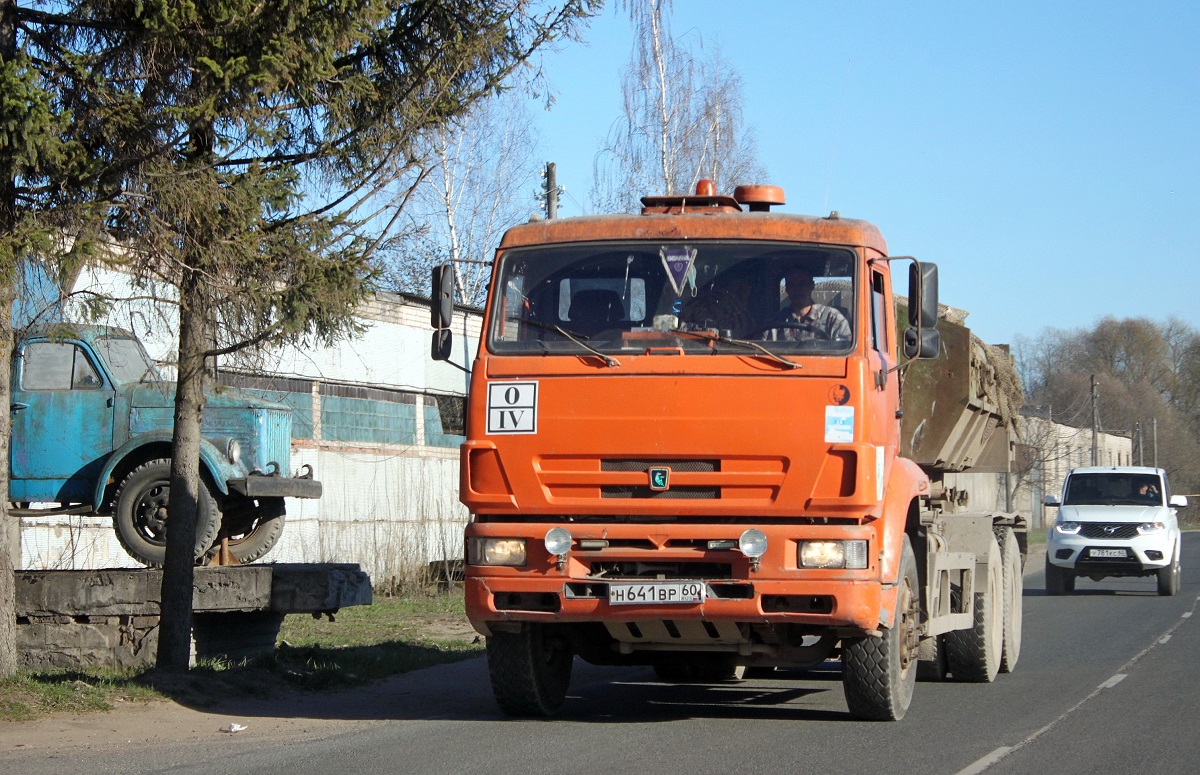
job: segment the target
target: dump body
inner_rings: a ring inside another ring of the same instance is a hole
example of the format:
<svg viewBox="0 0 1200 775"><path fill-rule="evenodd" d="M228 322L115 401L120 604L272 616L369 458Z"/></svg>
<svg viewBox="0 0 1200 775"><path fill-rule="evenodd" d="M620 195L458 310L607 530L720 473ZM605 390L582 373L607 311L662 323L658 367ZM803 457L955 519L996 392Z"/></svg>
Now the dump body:
<svg viewBox="0 0 1200 775"><path fill-rule="evenodd" d="M468 404L467 440L462 449L461 500L470 508L465 585L468 617L489 640L489 663L499 704L508 712L543 714L557 707L573 653L595 663L652 664L663 677L717 677L742 666L814 665L842 651L850 712L863 717L899 718L906 707L920 647L934 647L943 634L972 627L977 572L994 588L1000 577L996 516L959 514L948 520L923 467L903 452L899 350L936 355L936 333L916 329L904 349L894 312L891 264L880 231L864 221L767 213L783 193L754 186L737 196L647 197L643 214L538 222L510 229L499 248ZM923 450L930 436L917 434L917 452L944 466L950 437L967 438L952 454L960 470L971 467L990 434L950 422L934 453ZM917 321L930 328L935 300L914 280ZM905 665L894 681L870 673L888 660ZM934 397L925 397L923 410L942 427ZM881 679L890 687L883 702L869 687ZM937 283L935 271L917 265L915 276ZM970 397L962 397L969 413L980 413Z"/></svg>
<svg viewBox="0 0 1200 775"><path fill-rule="evenodd" d="M164 380L138 340L129 332L105 326L62 326L27 331L15 348L12 391L13 427L10 466L10 497L17 503L51 503L66 511L113 514L121 536L121 493L125 493L127 532L120 542L137 560L161 565L165 536L165 490L162 484L171 456L175 384ZM319 497L322 486L309 476L290 477L291 409L233 389L208 392L202 426L201 461L211 500L210 545L222 528L234 537L235 560L255 559L265 553L277 538L282 522L284 497ZM138 487L122 487L141 468Z"/></svg>

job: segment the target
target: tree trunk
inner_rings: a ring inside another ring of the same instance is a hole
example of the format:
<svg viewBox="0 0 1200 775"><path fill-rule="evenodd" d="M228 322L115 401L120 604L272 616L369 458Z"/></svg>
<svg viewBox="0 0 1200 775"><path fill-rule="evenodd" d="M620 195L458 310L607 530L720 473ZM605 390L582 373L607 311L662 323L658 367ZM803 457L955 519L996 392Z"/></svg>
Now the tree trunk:
<svg viewBox="0 0 1200 775"><path fill-rule="evenodd" d="M14 675L17 668L16 637L15 584L14 572L20 561L19 521L8 514L9 490L9 451L11 436L11 411L0 418L0 679ZM12 313L15 294L16 252L11 243L0 246L0 360L0 403L11 403L11 355L13 343ZM11 149L6 149L0 156L0 241L10 238L16 224L15 172L12 162ZM16 0L0 0L0 62L11 62L16 56Z"/></svg>
<svg viewBox="0 0 1200 775"><path fill-rule="evenodd" d="M200 471L201 424L204 405L204 354L207 341L200 272L187 271L180 287L180 335L178 377L175 405L170 496L169 494L167 541L161 592L161 612L157 665L160 669L185 670L190 666L193 611L194 549L201 482Z"/></svg>

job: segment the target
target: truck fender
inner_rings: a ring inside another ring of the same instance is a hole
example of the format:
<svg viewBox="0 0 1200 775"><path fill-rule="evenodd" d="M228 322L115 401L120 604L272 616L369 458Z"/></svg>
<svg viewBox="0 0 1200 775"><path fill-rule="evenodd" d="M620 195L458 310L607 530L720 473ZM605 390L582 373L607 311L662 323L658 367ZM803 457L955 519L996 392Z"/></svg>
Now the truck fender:
<svg viewBox="0 0 1200 775"><path fill-rule="evenodd" d="M169 447L172 442L172 432L169 428L140 434L113 451L97 479L93 502L98 510L103 507L108 480L123 461L138 450L152 444L165 444ZM200 453L202 467L208 473L220 492L225 496L229 492L226 482L234 473L220 450L206 438L202 437Z"/></svg>
<svg viewBox="0 0 1200 775"><path fill-rule="evenodd" d="M906 458L898 458L893 461L881 505L881 518L877 523L881 549L879 557L880 567L880 578L883 584L880 613L880 622L885 626L892 626L892 613L896 610L895 602L900 565L910 506L917 498L930 492L929 478L916 464Z"/></svg>

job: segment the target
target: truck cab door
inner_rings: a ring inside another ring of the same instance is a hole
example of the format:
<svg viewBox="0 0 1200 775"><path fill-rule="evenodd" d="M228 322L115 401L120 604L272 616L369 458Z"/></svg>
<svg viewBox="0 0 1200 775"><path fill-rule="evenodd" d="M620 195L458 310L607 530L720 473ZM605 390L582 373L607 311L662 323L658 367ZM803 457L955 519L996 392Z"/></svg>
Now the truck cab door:
<svg viewBox="0 0 1200 775"><path fill-rule="evenodd" d="M113 437L115 392L112 384L87 350L78 343L34 340L22 344L14 363L11 405L12 429L10 460L10 498L14 501L72 503L90 503L94 490L95 479L112 449Z"/></svg>

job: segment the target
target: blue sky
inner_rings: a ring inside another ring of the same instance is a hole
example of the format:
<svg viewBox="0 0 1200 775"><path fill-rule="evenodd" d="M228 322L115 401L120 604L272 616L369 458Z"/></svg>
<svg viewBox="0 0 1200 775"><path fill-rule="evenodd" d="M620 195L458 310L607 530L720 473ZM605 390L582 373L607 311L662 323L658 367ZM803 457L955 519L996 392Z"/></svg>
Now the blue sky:
<svg viewBox="0 0 1200 775"><path fill-rule="evenodd" d="M1047 329L1088 327L1105 314L1163 321L1171 314L1200 327L1200 2L1082 2L825 3L754 0L676 0L670 19L673 34L707 50L716 46L744 80L744 112L770 180L787 192L786 212L841 215L872 221L882 229L892 255L911 255L940 264L941 301L971 311L968 325L986 341L1000 344ZM586 212L594 157L621 109L620 72L628 63L633 38L627 16L612 3L585 31L586 44L569 44L543 61L557 100L551 111L534 110L545 161L554 161L567 194L560 202L560 217Z"/></svg>

